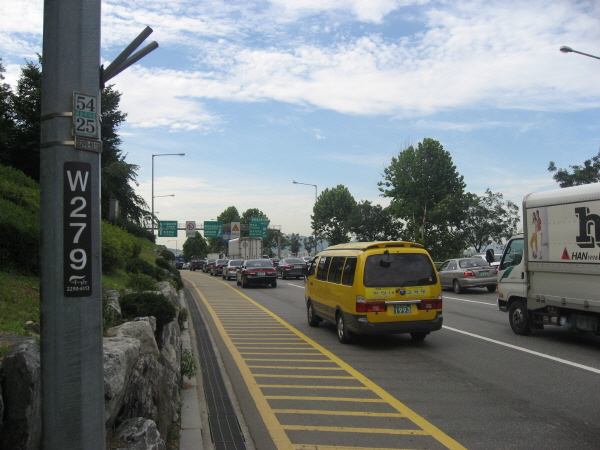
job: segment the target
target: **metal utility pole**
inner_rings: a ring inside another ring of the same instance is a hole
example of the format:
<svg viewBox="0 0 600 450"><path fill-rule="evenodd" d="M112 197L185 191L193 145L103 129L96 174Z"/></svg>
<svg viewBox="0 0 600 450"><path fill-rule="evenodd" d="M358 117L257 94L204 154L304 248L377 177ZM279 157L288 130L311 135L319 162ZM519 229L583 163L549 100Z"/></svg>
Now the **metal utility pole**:
<svg viewBox="0 0 600 450"><path fill-rule="evenodd" d="M101 0L44 0L43 57L41 119L40 227L41 231L40 265L41 309L42 435L42 449L47 450L83 449L90 450L105 449L103 372L100 189L100 156L101 146L99 129L100 107L100 48Z"/></svg>

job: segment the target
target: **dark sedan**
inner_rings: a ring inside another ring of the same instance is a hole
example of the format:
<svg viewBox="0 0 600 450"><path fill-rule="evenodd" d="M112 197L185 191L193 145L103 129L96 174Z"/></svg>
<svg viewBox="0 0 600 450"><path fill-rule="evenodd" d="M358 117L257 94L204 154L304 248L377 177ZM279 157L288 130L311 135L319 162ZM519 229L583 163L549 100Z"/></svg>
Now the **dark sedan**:
<svg viewBox="0 0 600 450"><path fill-rule="evenodd" d="M252 259L243 261L243 262L236 274L236 279L237 285L240 285L245 288L253 284L265 285L269 284L273 287L277 287L277 275L274 267L270 260L266 259Z"/></svg>
<svg viewBox="0 0 600 450"><path fill-rule="evenodd" d="M295 257L289 257L281 259L276 267L277 276L283 279L294 277L297 279L304 276L306 272L307 265L303 258Z"/></svg>
<svg viewBox="0 0 600 450"><path fill-rule="evenodd" d="M223 270L226 266L229 260L227 259L219 259L215 261L215 263L211 266L210 273L213 276L219 275L222 275L223 271Z"/></svg>
<svg viewBox="0 0 600 450"><path fill-rule="evenodd" d="M215 259L207 259L205 262L205 263L202 268L202 271L205 273L209 273L212 266L216 261Z"/></svg>

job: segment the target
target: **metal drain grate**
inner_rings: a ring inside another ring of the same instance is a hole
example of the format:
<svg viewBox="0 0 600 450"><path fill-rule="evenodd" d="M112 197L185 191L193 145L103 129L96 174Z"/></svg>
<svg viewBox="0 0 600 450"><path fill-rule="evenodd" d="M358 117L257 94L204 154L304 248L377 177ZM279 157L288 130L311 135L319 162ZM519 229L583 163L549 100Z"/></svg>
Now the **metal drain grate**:
<svg viewBox="0 0 600 450"><path fill-rule="evenodd" d="M216 450L246 450L245 441L232 404L209 336L209 332L206 324L195 301L189 298L188 305L194 328L200 360L200 370L202 375L212 441L214 442Z"/></svg>

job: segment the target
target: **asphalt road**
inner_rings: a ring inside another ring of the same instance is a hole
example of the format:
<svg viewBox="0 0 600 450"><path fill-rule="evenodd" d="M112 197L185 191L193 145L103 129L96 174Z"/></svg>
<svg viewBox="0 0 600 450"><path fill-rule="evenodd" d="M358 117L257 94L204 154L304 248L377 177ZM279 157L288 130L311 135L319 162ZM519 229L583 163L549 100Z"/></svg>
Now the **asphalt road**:
<svg viewBox="0 0 600 450"><path fill-rule="evenodd" d="M374 448L397 449L403 448L534 449L600 449L600 395L600 337L571 334L560 328L535 331L528 337L513 335L506 314L496 310L496 293L488 293L486 289L472 289L460 294L444 290L444 327L421 342L413 342L409 335L357 337L351 345L339 344L332 324L323 321L317 329L309 327L306 320L303 280L280 280L277 288L263 287L240 288L233 280L228 282L196 272L183 272L210 326L256 448L260 450L291 448L319 449ZM321 372L314 376L321 363L342 372ZM289 343L263 344L277 335ZM294 342L286 333L300 338L302 342ZM289 366L284 371L272 361ZM256 338L249 339L247 332L258 333ZM287 352L305 356L283 356ZM307 409L317 415L305 414Z"/></svg>

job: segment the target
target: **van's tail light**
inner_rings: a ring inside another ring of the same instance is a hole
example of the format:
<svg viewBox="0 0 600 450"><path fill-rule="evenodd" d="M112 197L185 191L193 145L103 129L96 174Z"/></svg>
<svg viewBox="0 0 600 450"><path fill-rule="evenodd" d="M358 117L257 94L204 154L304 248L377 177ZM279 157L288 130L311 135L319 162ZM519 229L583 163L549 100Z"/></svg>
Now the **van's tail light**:
<svg viewBox="0 0 600 450"><path fill-rule="evenodd" d="M360 312L364 313L369 312L386 312L386 306L385 301L375 302L368 302L361 296L357 294L356 301L356 312Z"/></svg>
<svg viewBox="0 0 600 450"><path fill-rule="evenodd" d="M474 272L471 270L465 270L463 274L465 276L474 276Z"/></svg>
<svg viewBox="0 0 600 450"><path fill-rule="evenodd" d="M418 306L419 311L420 310L425 310L442 309L442 297L440 293L440 296L436 299L425 300L421 300L421 302Z"/></svg>

